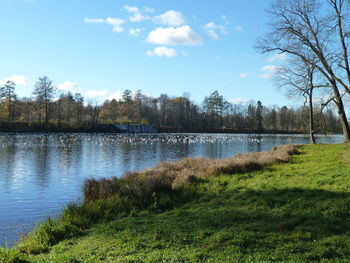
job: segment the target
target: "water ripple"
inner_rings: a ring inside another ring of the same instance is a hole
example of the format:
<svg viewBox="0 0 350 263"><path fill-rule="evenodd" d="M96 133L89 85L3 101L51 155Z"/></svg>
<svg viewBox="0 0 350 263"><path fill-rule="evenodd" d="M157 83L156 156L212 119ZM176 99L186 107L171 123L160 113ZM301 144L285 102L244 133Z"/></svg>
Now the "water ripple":
<svg viewBox="0 0 350 263"><path fill-rule="evenodd" d="M263 151L271 149L273 146L288 143L307 143L309 138L305 135L259 135L237 134L105 134L12 134L0 133L0 245L4 245L7 240L10 244L22 234L32 228L35 223L49 215L56 215L64 205L73 200L79 200L81 193L81 187L86 178L96 177L121 176L127 171L134 171L149 168L161 161L174 161L188 156L197 157L203 157L212 159L229 157L242 152ZM318 142L336 143L341 142L342 136L317 136Z"/></svg>

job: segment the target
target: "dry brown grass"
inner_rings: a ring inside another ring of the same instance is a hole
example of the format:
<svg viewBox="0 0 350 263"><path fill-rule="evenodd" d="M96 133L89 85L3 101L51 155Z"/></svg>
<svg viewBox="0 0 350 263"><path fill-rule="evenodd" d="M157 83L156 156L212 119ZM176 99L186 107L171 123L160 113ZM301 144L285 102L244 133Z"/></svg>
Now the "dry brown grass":
<svg viewBox="0 0 350 263"><path fill-rule="evenodd" d="M101 180L90 179L86 180L83 189L85 203L110 197L117 194L142 200L149 199L153 193L168 193L188 186L200 178L205 178L227 174L241 173L264 168L270 165L289 161L291 155L297 154L299 145L283 145L275 147L270 151L266 152L243 154L239 154L230 158L219 160L209 160L202 158L186 158L176 162L163 162L152 168L140 172L126 173L122 178L99 179Z"/></svg>

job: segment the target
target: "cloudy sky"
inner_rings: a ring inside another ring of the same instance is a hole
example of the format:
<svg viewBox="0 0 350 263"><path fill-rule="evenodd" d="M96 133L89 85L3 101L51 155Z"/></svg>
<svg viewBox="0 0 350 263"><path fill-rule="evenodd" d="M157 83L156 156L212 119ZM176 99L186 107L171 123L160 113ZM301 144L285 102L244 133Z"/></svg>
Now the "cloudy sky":
<svg viewBox="0 0 350 263"><path fill-rule="evenodd" d="M30 96L35 82L39 76L45 75L54 81L54 85L62 92L72 91L82 93L86 100L101 102L107 98L119 98L123 90L140 90L147 95L158 96L163 93L175 96L186 92L195 102L201 102L205 96L216 90L232 102L238 103L250 100L262 100L265 105L275 104L284 105L293 103L286 99L282 91L278 91L271 78L278 67L286 58L279 54L262 55L253 48L254 41L266 31L267 16L265 11L270 5L271 0L218 0L128 0L0 0L0 84L9 79L15 80L17 92L20 96Z"/></svg>

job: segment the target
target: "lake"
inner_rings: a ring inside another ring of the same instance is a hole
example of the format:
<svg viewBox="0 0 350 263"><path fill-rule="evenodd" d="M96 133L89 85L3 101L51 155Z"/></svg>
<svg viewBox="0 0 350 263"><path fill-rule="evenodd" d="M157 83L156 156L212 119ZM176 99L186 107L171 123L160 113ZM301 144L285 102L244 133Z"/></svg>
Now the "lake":
<svg viewBox="0 0 350 263"><path fill-rule="evenodd" d="M274 146L289 143L308 143L308 137L304 135L258 135L236 134L98 134L12 134L0 133L0 246L11 245L24 233L30 230L38 221L42 220L48 215L52 216L57 215L64 205L71 201L80 200L82 184L86 178L97 178L115 176L121 176L127 171L135 171L150 168L162 161L175 161L185 157L203 157L211 159L226 158L241 153L270 150ZM321 143L340 143L343 139L341 135L318 136L317 140Z"/></svg>

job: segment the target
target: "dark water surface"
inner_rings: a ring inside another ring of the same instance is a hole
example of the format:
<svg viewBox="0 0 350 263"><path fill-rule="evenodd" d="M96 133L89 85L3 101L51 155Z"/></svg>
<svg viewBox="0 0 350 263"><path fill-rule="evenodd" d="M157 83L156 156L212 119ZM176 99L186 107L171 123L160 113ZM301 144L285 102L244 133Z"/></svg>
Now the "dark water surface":
<svg viewBox="0 0 350 263"><path fill-rule="evenodd" d="M197 157L205 157L210 159L230 157L239 153L243 153L269 150L274 146L289 143L308 143L308 137L299 135L275 135L217 134L147 134L143 135L113 134L16 134L18 135L0 133L0 246L4 246L7 241L10 245L24 233L31 229L35 223L43 219L48 215L56 215L64 205L73 200L80 200L83 181L87 178L96 178L114 176L121 176L127 171L134 171L152 167L163 160L174 161L188 156ZM339 143L343 140L341 135L318 137L318 142L327 143Z"/></svg>

